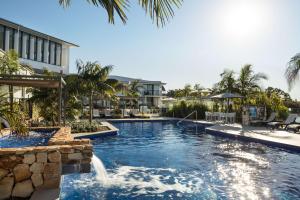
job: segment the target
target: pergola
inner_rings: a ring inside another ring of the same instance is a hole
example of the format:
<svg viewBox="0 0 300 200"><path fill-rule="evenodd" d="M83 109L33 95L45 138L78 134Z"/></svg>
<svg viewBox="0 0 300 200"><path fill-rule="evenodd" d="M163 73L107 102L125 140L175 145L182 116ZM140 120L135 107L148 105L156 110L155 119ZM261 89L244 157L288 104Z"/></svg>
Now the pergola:
<svg viewBox="0 0 300 200"><path fill-rule="evenodd" d="M6 85L15 86L26 87L45 88L49 88L58 89L59 93L59 98L58 102L59 108L59 116L58 121L60 126L61 125L62 107L62 90L63 88L66 84L62 77L62 73L59 75L54 76L40 75L16 75L0 74L0 85Z"/></svg>

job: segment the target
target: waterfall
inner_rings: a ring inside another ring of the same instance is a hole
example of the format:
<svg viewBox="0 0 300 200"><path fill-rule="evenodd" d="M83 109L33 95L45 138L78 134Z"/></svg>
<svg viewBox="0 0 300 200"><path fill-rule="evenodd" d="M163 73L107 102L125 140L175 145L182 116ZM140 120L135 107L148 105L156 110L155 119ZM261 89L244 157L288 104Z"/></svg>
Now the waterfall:
<svg viewBox="0 0 300 200"><path fill-rule="evenodd" d="M105 167L100 159L94 154L93 153L92 162L92 163L95 169L96 173L96 179L103 185L109 184L108 183L108 178L107 173Z"/></svg>

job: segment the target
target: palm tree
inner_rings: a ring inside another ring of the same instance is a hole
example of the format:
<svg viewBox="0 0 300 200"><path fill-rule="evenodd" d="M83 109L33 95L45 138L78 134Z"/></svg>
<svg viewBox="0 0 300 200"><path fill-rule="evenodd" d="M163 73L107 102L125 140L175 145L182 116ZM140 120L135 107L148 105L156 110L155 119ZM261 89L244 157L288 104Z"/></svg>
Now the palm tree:
<svg viewBox="0 0 300 200"><path fill-rule="evenodd" d="M234 75L234 71L226 69L220 74L221 78L221 81L216 84L213 89L215 93L216 92L230 92L232 93L237 91L237 87L236 82Z"/></svg>
<svg viewBox="0 0 300 200"><path fill-rule="evenodd" d="M132 99L131 103L135 105L137 105L137 107L139 107L138 102L138 98L140 95L140 89L141 89L144 87L140 85L140 81L139 80L135 80L129 83L128 88L127 95L132 98Z"/></svg>
<svg viewBox="0 0 300 200"><path fill-rule="evenodd" d="M289 88L290 91L294 85L296 80L299 79L300 67L300 53L299 53L297 54L291 58L289 62L288 61L288 66L285 73L285 76L287 80Z"/></svg>
<svg viewBox="0 0 300 200"><path fill-rule="evenodd" d="M0 74L4 74L11 75L19 71L21 67L21 66L19 63L18 54L13 50L9 50L9 51L4 54L4 55L0 57ZM10 109L12 112L13 108L13 86L11 85L9 85L9 93Z"/></svg>
<svg viewBox="0 0 300 200"><path fill-rule="evenodd" d="M248 64L245 64L241 69L239 76L237 80L237 86L240 94L246 97L254 92L261 89L260 85L260 81L263 80L267 80L267 76L263 73L254 73L253 68L252 70L252 65Z"/></svg>
<svg viewBox="0 0 300 200"><path fill-rule="evenodd" d="M190 84L186 84L182 90L183 95L186 97L188 97L192 91L192 86Z"/></svg>
<svg viewBox="0 0 300 200"><path fill-rule="evenodd" d="M180 7L183 0L138 0L139 5L144 9L146 13L150 15L151 19L156 22L157 26L164 25L168 20L174 16L174 7ZM106 10L108 17L108 22L114 24L115 22L115 13L116 13L124 24L125 24L128 18L125 12L127 11L130 6L131 2L128 0L85 0L89 3L91 3L95 6L98 7L100 6ZM71 4L71 0L59 0L60 5L67 7Z"/></svg>
<svg viewBox="0 0 300 200"><path fill-rule="evenodd" d="M110 65L102 67L99 63L95 62L88 62L84 63L80 60L77 60L76 63L78 72L80 87L82 87L82 90L87 97L88 95L89 101L89 122L92 123L93 109L93 97L97 95L103 94L104 91L114 91L114 88L107 82L108 80L109 73L111 72L113 67Z"/></svg>
<svg viewBox="0 0 300 200"><path fill-rule="evenodd" d="M201 98L202 94L202 91L205 89L199 84L195 84L193 88L195 92L194 91L194 96L199 97Z"/></svg>

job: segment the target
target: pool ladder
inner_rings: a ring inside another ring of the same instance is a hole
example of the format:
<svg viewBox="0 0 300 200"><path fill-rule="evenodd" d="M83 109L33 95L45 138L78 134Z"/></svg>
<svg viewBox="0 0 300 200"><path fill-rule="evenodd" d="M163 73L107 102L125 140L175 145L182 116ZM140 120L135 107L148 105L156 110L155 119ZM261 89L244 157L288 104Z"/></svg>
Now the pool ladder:
<svg viewBox="0 0 300 200"><path fill-rule="evenodd" d="M197 110L195 110L189 114L185 117L176 123L179 127L179 124L185 120L193 114L195 113L196 115L196 119L197 121L198 113L197 115Z"/></svg>

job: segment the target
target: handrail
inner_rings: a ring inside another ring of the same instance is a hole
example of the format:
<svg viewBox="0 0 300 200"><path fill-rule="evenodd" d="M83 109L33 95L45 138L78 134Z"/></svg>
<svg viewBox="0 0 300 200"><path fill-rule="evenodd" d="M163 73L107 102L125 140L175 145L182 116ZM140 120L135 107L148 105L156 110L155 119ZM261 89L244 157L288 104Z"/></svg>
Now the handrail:
<svg viewBox="0 0 300 200"><path fill-rule="evenodd" d="M197 110L195 110L189 114L181 120L176 123L178 126L179 124L180 123L189 117L193 114L196 113L196 121L197 119Z"/></svg>

